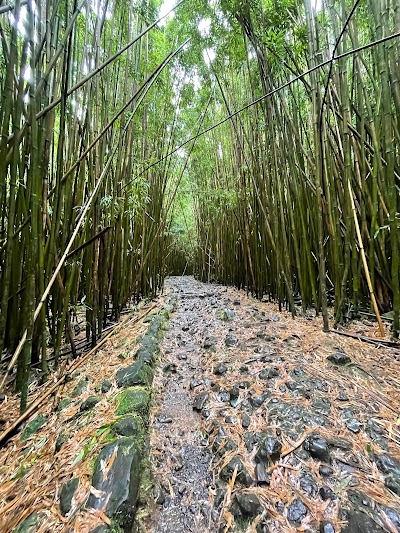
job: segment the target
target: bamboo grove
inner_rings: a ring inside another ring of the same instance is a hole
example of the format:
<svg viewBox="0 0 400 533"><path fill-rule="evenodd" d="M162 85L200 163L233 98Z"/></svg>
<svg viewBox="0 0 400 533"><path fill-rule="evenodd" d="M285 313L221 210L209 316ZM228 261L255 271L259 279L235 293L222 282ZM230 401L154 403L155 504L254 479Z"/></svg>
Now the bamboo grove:
<svg viewBox="0 0 400 533"><path fill-rule="evenodd" d="M86 328L86 338L94 345L111 318L117 319L128 300L154 296L163 283L164 232L166 219L164 194L169 160L149 173L139 173L150 160L161 157L174 137L173 121L176 111L172 103L172 88L166 73L186 43L180 41L171 50L155 24L159 7L145 2L68 0L37 2L16 0L15 6L1 6L0 27L2 45L0 71L1 94L0 121L1 134L0 153L0 227L1 267L0 354L9 372L16 371L16 387L21 393L21 409L26 407L30 371L34 367L40 368L44 379L49 371L49 358L57 365L63 343L68 342L73 356L77 354L75 338L80 328Z"/></svg>
<svg viewBox="0 0 400 533"><path fill-rule="evenodd" d="M198 242L196 261L201 280L213 279L247 288L260 297L264 295L287 304L294 313L297 305L313 306L324 315L324 328L328 329L328 307L333 305L333 322L339 323L346 317L356 316L371 305L368 275L380 312L393 311L393 336L399 334L399 258L400 114L399 55L400 6L396 0L366 0L359 2L328 0L318 9L309 1L283 0L254 2L223 1L219 16L208 13L212 35L226 35L226 41L215 46L215 58L206 74L216 84L212 121L231 115L221 126L206 133L191 161ZM259 104L236 113L249 102L259 100ZM236 36L226 33L227 19ZM226 61L227 52L237 60ZM362 251L365 255L367 268L363 265Z"/></svg>

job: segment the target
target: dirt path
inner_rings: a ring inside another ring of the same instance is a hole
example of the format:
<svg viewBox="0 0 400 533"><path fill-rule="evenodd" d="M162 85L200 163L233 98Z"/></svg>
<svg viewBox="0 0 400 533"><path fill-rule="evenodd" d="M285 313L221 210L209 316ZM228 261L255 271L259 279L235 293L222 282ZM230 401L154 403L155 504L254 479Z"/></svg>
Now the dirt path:
<svg viewBox="0 0 400 533"><path fill-rule="evenodd" d="M322 335L320 320L311 315L292 320L287 313L278 313L275 304L260 302L235 289L200 283L189 277L169 279L168 285L178 295L178 304L162 346L164 358L154 380L155 402L152 419L151 454L157 489L144 530L159 533L225 531L281 532L300 531L332 533L336 531L372 533L400 531L400 467L398 414L400 399L397 393L396 354L332 334ZM353 331L373 335L373 325L361 322L353 324Z"/></svg>

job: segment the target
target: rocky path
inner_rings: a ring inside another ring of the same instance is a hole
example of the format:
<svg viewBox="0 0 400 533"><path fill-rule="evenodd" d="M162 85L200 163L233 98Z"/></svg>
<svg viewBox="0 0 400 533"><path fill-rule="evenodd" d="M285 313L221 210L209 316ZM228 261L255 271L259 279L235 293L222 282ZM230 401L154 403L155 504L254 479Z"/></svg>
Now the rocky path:
<svg viewBox="0 0 400 533"><path fill-rule="evenodd" d="M169 279L169 287L178 296L178 305L162 344L163 360L154 380L154 404L151 427L151 457L156 486L154 498L148 509L148 520L141 524L144 531L172 533L220 531L281 532L301 531L316 532L376 533L400 531L400 502L399 403L396 354L332 334L322 335L320 320L310 315L293 320L285 313L278 313L275 305L257 301L234 289L200 283L189 277ZM365 333L371 324L360 323L355 325Z"/></svg>

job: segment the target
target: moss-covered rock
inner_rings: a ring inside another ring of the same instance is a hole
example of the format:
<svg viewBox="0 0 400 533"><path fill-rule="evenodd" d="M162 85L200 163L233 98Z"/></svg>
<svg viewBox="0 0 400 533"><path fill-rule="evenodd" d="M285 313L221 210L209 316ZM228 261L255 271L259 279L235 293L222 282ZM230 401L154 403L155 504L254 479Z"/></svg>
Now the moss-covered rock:
<svg viewBox="0 0 400 533"><path fill-rule="evenodd" d="M57 408L57 412L61 412L64 409L69 405L71 404L73 400L71 398L65 397L67 398L62 398L59 403Z"/></svg>
<svg viewBox="0 0 400 533"><path fill-rule="evenodd" d="M84 412L89 410L96 406L101 400L98 396L90 396L81 404L80 408L80 412Z"/></svg>
<svg viewBox="0 0 400 533"><path fill-rule="evenodd" d="M143 414L148 411L150 399L150 391L144 387L132 387L125 390L117 396L117 408L116 415L121 415L138 412Z"/></svg>
<svg viewBox="0 0 400 533"><path fill-rule="evenodd" d="M113 424L112 429L113 433L120 436L129 437L139 436L140 438L143 434L143 425L140 417L136 415L129 415L119 420Z"/></svg>
<svg viewBox="0 0 400 533"><path fill-rule="evenodd" d="M123 368L119 369L116 374L116 382L118 387L130 387L136 385L150 385L153 377L153 374L150 368L146 363L140 360L133 364Z"/></svg>
<svg viewBox="0 0 400 533"><path fill-rule="evenodd" d="M39 524L39 517L37 513L33 513L29 516L22 522L13 530L13 533L33 533L38 530Z"/></svg>
<svg viewBox="0 0 400 533"><path fill-rule="evenodd" d="M86 377L80 380L79 380L77 384L73 390L71 394L72 397L75 398L79 396L86 390L87 390L88 386L90 380Z"/></svg>
<svg viewBox="0 0 400 533"><path fill-rule="evenodd" d="M77 489L79 484L79 478L73 478L63 484L60 494L60 510L62 515L65 516L71 510L72 504L72 500Z"/></svg>
<svg viewBox="0 0 400 533"><path fill-rule="evenodd" d="M39 415L26 425L21 435L20 440L24 441L31 437L34 434L40 429L47 423L47 419L43 414L39 414Z"/></svg>

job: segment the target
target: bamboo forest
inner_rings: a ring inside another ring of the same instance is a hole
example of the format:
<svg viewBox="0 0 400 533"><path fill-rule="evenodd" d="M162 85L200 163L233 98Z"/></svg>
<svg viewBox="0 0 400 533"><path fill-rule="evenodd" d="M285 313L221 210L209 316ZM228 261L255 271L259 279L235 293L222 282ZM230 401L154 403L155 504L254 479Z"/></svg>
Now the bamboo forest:
<svg viewBox="0 0 400 533"><path fill-rule="evenodd" d="M0 532L137 533L242 532L375 533L400 531L400 23L400 0L0 0Z"/></svg>

